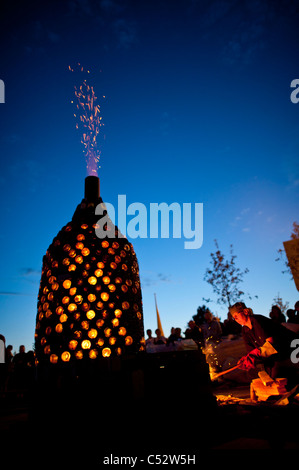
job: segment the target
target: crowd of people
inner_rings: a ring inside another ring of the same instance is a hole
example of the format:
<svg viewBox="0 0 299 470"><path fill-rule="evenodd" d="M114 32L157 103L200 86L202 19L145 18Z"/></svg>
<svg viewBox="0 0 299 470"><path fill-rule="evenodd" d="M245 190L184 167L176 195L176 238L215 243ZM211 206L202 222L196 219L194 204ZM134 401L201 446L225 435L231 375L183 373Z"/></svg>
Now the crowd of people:
<svg viewBox="0 0 299 470"><path fill-rule="evenodd" d="M146 347L162 345L169 346L185 340L192 339L198 347L206 351L206 358L212 370L213 368L214 354L209 354L209 348L219 344L223 337L237 337L242 335L248 351L248 355L240 359L240 368L249 369L261 360L260 355L260 350L266 340L271 341L278 352L279 359L289 359L290 353L290 344L293 338L299 338L299 301L297 301L292 309L286 310L286 317L277 305L272 306L268 318L261 315L255 315L251 309L246 307L244 303L238 302L230 308L226 319L223 323L206 308L203 321L199 323L193 320L189 321L188 326L183 335L180 327L172 327L170 335L166 338L158 327L155 331L155 337L152 336L152 329L147 329ZM18 353L13 354L13 345L8 345L5 350L5 363L1 369L0 380L0 391L4 392L10 389L25 389L31 386L35 377L35 356L33 351L25 352L25 346L21 345ZM271 364L271 361L266 361L267 365Z"/></svg>
<svg viewBox="0 0 299 470"><path fill-rule="evenodd" d="M204 314L203 322L197 323L193 320L189 320L187 328L182 336L181 328L173 327L172 326L169 338L163 337L159 328L155 330L156 337L152 337L152 329L147 329L146 333L147 333L146 345L159 345L164 344L168 345L184 339L192 339L200 346L205 346L207 342L219 342L223 336L234 335L242 335L242 325L237 322L234 318L230 308L226 319L222 322L207 309ZM285 316L278 305L273 305L269 313L269 317L273 323L278 324L288 323L287 324L299 325L299 300L294 304L294 309L288 309ZM245 304L241 302L238 303L245 308L247 308ZM253 311L250 309L247 310L253 315Z"/></svg>
<svg viewBox="0 0 299 470"><path fill-rule="evenodd" d="M18 354L13 354L13 345L8 345L5 349L5 362L2 366L0 377L0 391L3 393L9 390L22 391L31 387L34 381L35 375L35 356L32 350L26 352L24 345L20 345Z"/></svg>
<svg viewBox="0 0 299 470"><path fill-rule="evenodd" d="M163 345L168 346L176 341L180 341L191 338L204 353L209 367L211 377L216 376L219 371L217 352L223 338L236 338L242 336L248 354L239 359L238 367L246 371L256 368L260 364L269 372L272 377L277 377L279 373L285 373L284 367L293 369L294 364L291 360L293 339L299 338L299 300L292 309L287 310L285 317L278 305L273 305L269 313L269 318L256 314L242 302L238 302L229 308L227 319L223 323L206 308L200 322L192 320L188 322L188 327L182 337L180 328L172 328L170 336L166 339L158 328L155 332L157 337L152 337L152 330L147 330L146 344L148 349L152 351L152 345ZM266 357L272 347L272 357ZM297 381L299 378L299 369L296 373Z"/></svg>

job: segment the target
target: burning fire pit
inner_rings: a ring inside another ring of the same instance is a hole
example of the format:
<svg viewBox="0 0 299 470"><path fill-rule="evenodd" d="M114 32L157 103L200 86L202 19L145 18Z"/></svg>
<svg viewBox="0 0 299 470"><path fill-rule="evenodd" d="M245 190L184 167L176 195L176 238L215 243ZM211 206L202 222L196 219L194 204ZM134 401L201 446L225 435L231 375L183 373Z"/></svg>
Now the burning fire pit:
<svg viewBox="0 0 299 470"><path fill-rule="evenodd" d="M35 340L36 355L39 363L56 364L88 360L93 361L102 358L133 355L144 350L144 333L142 303L138 262L132 245L112 223L103 227L107 229L105 238L99 239L96 234L97 223L106 213L101 216L95 215L95 207L103 202L99 194L99 177L89 175L85 180L85 197L78 206L71 221L62 228L49 247L44 258L38 300ZM115 238L109 238L111 225L115 231Z"/></svg>

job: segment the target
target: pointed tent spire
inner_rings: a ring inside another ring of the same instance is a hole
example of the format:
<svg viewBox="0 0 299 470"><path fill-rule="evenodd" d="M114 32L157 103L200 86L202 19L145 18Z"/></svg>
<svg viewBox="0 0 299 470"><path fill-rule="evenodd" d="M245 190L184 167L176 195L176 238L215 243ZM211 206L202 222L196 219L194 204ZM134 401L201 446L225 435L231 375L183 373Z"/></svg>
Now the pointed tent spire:
<svg viewBox="0 0 299 470"><path fill-rule="evenodd" d="M156 311L157 317L157 327L160 331L162 336L165 336L163 330L161 321L157 305L156 294L154 294L155 300Z"/></svg>

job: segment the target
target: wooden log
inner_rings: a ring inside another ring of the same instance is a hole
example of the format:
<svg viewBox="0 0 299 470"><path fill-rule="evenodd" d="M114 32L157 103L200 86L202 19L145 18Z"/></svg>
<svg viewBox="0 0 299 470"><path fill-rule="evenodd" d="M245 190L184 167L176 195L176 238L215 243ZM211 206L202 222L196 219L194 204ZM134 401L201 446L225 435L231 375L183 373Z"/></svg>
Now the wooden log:
<svg viewBox="0 0 299 470"><path fill-rule="evenodd" d="M266 371L260 371L259 370L258 375L262 382L265 386L271 385L274 381L269 375Z"/></svg>
<svg viewBox="0 0 299 470"><path fill-rule="evenodd" d="M287 392L284 383L286 383L286 379L282 379L277 382L273 380L271 385L265 385L261 379L255 379L251 381L250 392L252 398L261 401L266 401L270 396L274 396L281 395Z"/></svg>

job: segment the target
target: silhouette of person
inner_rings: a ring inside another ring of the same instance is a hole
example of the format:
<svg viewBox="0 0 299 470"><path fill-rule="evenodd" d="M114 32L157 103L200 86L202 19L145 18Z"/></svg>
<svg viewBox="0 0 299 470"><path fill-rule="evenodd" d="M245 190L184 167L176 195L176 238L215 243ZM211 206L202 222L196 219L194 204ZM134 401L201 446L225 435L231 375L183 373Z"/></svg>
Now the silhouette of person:
<svg viewBox="0 0 299 470"><path fill-rule="evenodd" d="M154 342L154 338L152 336L152 331L151 329L147 329L146 334L147 332L148 338L146 340L146 345L151 344L155 343Z"/></svg>
<svg viewBox="0 0 299 470"><path fill-rule="evenodd" d="M273 305L269 314L270 318L275 322L281 324L281 323L285 323L286 321L285 315L283 314L281 310L277 305Z"/></svg>
<svg viewBox="0 0 299 470"><path fill-rule="evenodd" d="M165 337L164 336L163 337L159 328L158 328L155 330L156 338L154 338L154 344L158 345L165 344L166 344L166 340L167 341Z"/></svg>

